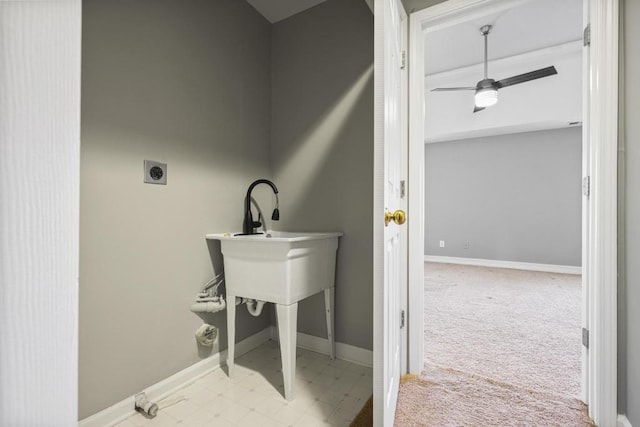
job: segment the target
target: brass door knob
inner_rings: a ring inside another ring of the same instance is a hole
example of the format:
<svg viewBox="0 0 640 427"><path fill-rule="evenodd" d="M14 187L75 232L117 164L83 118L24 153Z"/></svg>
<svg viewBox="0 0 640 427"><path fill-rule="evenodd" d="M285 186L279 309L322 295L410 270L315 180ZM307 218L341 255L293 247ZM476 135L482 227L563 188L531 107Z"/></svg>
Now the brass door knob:
<svg viewBox="0 0 640 427"><path fill-rule="evenodd" d="M396 210L396 211L392 213L388 212L385 212L385 226L388 226L391 221L394 221L397 225L401 225L405 223L406 221L406 215L404 211L402 210Z"/></svg>

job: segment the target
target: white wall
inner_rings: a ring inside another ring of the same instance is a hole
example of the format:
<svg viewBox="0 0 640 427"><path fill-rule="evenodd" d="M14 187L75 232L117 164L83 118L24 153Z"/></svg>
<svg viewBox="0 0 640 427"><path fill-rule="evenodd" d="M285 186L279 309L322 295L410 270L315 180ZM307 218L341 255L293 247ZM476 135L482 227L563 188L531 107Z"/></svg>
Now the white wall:
<svg viewBox="0 0 640 427"><path fill-rule="evenodd" d="M569 44L494 61L489 62L489 77L497 80L553 65L557 68L558 74L529 82L504 88L499 91L499 99L498 104L473 114L474 100L474 91L438 92L430 92L435 87L445 87L474 86L483 76L482 64L425 77L426 93L425 106L427 119L425 122L426 142L435 142L510 133L565 127L567 123L582 120L582 42L574 42Z"/></svg>
<svg viewBox="0 0 640 427"><path fill-rule="evenodd" d="M0 426L75 426L77 411L78 217L80 119L80 48L81 4L79 0L36 1L0 1L0 221Z"/></svg>

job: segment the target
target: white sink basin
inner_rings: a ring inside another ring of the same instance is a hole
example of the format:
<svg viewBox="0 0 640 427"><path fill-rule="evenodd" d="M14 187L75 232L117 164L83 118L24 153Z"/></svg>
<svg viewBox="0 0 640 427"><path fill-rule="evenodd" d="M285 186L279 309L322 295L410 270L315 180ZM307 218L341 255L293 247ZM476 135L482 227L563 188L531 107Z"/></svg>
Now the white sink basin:
<svg viewBox="0 0 640 427"><path fill-rule="evenodd" d="M234 373L236 296L275 303L282 361L285 395L286 400L293 400L295 396L295 383L297 312L298 301L320 292L324 292L328 347L331 358L335 358L334 323L334 291L336 252L341 232L313 233L270 232L265 235L236 235L232 233L206 235L207 239L220 240L222 253L224 258L225 282L227 298L228 371L230 378Z"/></svg>
<svg viewBox="0 0 640 427"><path fill-rule="evenodd" d="M237 235L230 233L205 235L207 239L220 240L224 263L226 289L228 294L286 305L291 304L321 291L334 286L336 253L340 232L312 233L278 232L274 231L266 234L254 235Z"/></svg>

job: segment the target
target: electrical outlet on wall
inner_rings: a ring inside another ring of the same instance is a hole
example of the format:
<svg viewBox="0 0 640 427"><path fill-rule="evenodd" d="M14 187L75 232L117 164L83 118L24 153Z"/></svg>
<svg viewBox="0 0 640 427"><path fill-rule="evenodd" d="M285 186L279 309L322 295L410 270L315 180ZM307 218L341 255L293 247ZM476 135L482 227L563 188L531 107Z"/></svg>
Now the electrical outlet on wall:
<svg viewBox="0 0 640 427"><path fill-rule="evenodd" d="M439 242L439 246L440 248L444 248L445 246L445 242L444 240L440 240Z"/></svg>
<svg viewBox="0 0 640 427"><path fill-rule="evenodd" d="M469 249L470 245L470 242L469 241L465 241L463 244L463 248L465 249Z"/></svg>
<svg viewBox="0 0 640 427"><path fill-rule="evenodd" d="M144 160L144 183L167 185L167 164L148 160Z"/></svg>

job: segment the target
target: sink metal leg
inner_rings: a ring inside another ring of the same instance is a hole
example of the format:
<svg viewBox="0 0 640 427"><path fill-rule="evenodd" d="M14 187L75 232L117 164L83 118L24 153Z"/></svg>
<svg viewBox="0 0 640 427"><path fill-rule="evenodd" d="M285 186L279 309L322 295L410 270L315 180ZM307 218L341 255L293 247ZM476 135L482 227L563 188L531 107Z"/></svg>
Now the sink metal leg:
<svg viewBox="0 0 640 427"><path fill-rule="evenodd" d="M276 309L282 364L283 379L284 381L285 399L289 402L295 398L295 381L296 357L297 312L298 303L288 305L276 304Z"/></svg>
<svg viewBox="0 0 640 427"><path fill-rule="evenodd" d="M228 375L231 379L233 377L235 362L234 364L235 348L235 325L236 303L235 305L236 296L227 294L227 303L226 307L227 311L227 336L228 344L227 361Z"/></svg>
<svg viewBox="0 0 640 427"><path fill-rule="evenodd" d="M335 289L336 288L332 287L324 290L325 304L326 319L328 340L330 345L330 354L331 360L335 359L335 349L334 326L334 317L335 295Z"/></svg>

